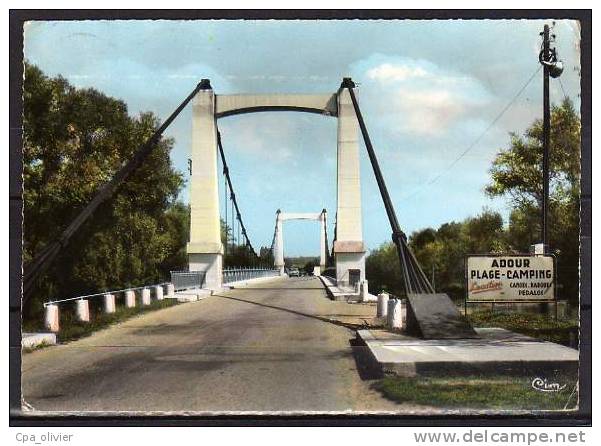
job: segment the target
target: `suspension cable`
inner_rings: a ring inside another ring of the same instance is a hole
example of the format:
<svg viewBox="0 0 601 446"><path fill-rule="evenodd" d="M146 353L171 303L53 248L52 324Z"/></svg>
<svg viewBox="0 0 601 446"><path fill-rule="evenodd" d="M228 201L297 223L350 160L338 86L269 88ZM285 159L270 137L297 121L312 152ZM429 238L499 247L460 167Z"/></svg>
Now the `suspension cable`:
<svg viewBox="0 0 601 446"><path fill-rule="evenodd" d="M47 270L57 256L67 245L71 239L102 203L114 196L119 187L140 167L157 145L163 133L198 92L198 91L211 88L209 79L202 79L193 90L180 104L175 110L151 136L138 149L134 154L131 160L117 171L113 178L99 188L95 196L64 230L59 237L52 241L32 260L25 266L23 277L23 304L27 302L30 297L37 279Z"/></svg>
<svg viewBox="0 0 601 446"><path fill-rule="evenodd" d="M218 147L223 166L224 172L231 195L232 205L236 212L236 219L238 223L237 227L238 229L238 243L240 243L240 231L245 240L245 245L256 258L258 256L253 247L247 234L246 229L242 220L242 216L237 202L227 164L222 144L221 135L218 129L217 136ZM234 209L232 209L232 217L234 220Z"/></svg>
<svg viewBox="0 0 601 446"><path fill-rule="evenodd" d="M233 244L234 248L238 246L239 242L239 240L237 237L237 233L236 229L237 221L235 218L234 213L234 199L232 198L232 194L230 193L231 214L232 216L232 236Z"/></svg>
<svg viewBox="0 0 601 446"><path fill-rule="evenodd" d="M325 247L325 251L326 259L325 257L326 267L327 267L331 265L331 263L330 252L328 248L329 244L328 240L327 219L327 214L324 208L324 235Z"/></svg>
<svg viewBox="0 0 601 446"><path fill-rule="evenodd" d="M424 293L434 293L434 290L409 247L407 243L407 237L401 229L397 219L393 204L389 194L374 150L361 112L353 88L356 86L350 78L345 78L342 83L341 88L346 88L349 92L365 144L368 154L392 230L392 239L396 247L404 280L405 291L407 294Z"/></svg>
<svg viewBox="0 0 601 446"><path fill-rule="evenodd" d="M227 256L229 238L228 219L228 196L227 192L228 192L227 180L225 176L225 166L223 166L224 182L224 203L225 225L225 238L224 251L224 255Z"/></svg>
<svg viewBox="0 0 601 446"><path fill-rule="evenodd" d="M335 215L334 230L332 246L331 251L330 257L331 255L331 260L333 260L335 256L334 249L335 242L337 241L337 226L338 222L337 215L337 211Z"/></svg>
<svg viewBox="0 0 601 446"><path fill-rule="evenodd" d="M273 258L274 262L275 261L274 248L276 241L278 226L278 218L277 216L280 212L279 208L276 214L276 223L275 223L273 235L270 250L269 248L270 253Z"/></svg>

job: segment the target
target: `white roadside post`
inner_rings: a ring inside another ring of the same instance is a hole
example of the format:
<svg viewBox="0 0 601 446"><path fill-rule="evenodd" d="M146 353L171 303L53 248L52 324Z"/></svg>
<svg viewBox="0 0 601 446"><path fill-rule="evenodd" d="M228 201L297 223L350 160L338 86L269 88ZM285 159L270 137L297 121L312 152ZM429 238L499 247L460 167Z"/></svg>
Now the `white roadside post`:
<svg viewBox="0 0 601 446"><path fill-rule="evenodd" d="M404 299L400 301L401 315L401 327L402 329L406 329L407 325L407 300Z"/></svg>
<svg viewBox="0 0 601 446"><path fill-rule="evenodd" d="M157 301L163 300L163 289L162 285L158 285L154 286L154 293Z"/></svg>
<svg viewBox="0 0 601 446"><path fill-rule="evenodd" d="M392 317L394 312L395 300L397 299L391 298L390 298L387 303L386 320L386 327L389 329L393 328L392 327Z"/></svg>
<svg viewBox="0 0 601 446"><path fill-rule="evenodd" d="M388 308L389 296L387 293L383 292L378 295L377 306L377 317L380 318L386 318L388 313Z"/></svg>
<svg viewBox="0 0 601 446"><path fill-rule="evenodd" d="M369 297L368 282L367 280L363 280L360 285L360 292L361 302L367 302L369 301Z"/></svg>
<svg viewBox="0 0 601 446"><path fill-rule="evenodd" d="M141 291L141 296L142 306L146 306L151 304L151 298L150 289L146 288L143 288Z"/></svg>
<svg viewBox="0 0 601 446"><path fill-rule="evenodd" d="M85 299L81 299L76 301L76 312L77 320L81 322L90 322L89 301Z"/></svg>
<svg viewBox="0 0 601 446"><path fill-rule="evenodd" d="M403 328L402 307L402 301L399 299L390 299L389 302L387 319L388 323L388 328L391 330L398 330Z"/></svg>
<svg viewBox="0 0 601 446"><path fill-rule="evenodd" d="M45 305L45 326L48 331L57 333L59 330L59 310L57 305L53 304Z"/></svg>
<svg viewBox="0 0 601 446"><path fill-rule="evenodd" d="M133 290L127 290L129 291L125 291L125 304L127 308L132 308L136 306L136 301L135 294Z"/></svg>
<svg viewBox="0 0 601 446"><path fill-rule="evenodd" d="M167 297L169 298L173 298L175 297L175 293L174 284L170 283L169 283L166 285L167 289Z"/></svg>
<svg viewBox="0 0 601 446"><path fill-rule="evenodd" d="M112 294L108 293L103 295L104 301L104 312L108 314L113 313L115 313L116 309L115 302L115 296Z"/></svg>

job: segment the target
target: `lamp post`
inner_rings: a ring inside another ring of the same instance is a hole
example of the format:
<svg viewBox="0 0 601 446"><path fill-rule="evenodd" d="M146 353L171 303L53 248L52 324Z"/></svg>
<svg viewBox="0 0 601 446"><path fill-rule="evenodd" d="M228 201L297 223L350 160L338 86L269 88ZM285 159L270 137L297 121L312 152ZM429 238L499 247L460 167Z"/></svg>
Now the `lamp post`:
<svg viewBox="0 0 601 446"><path fill-rule="evenodd" d="M548 253L548 219L549 197L549 158L550 136L550 112L549 89L549 77L556 78L560 76L563 70L562 62L557 60L557 56L555 48L550 48L550 30L548 25L544 25L542 34L543 38L543 43L541 51L539 55L539 61L543 66L543 150L542 173L543 188L541 226L541 236L544 253Z"/></svg>

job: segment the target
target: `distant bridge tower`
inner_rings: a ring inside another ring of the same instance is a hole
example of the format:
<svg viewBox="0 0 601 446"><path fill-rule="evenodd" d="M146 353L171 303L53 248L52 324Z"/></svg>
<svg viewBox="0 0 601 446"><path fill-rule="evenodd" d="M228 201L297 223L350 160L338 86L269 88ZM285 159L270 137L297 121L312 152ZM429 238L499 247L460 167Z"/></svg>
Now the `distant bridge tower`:
<svg viewBox="0 0 601 446"><path fill-rule="evenodd" d="M320 270L322 271L326 268L328 252L326 233L327 229L327 212L324 208L321 213L282 213L279 209L276 214L276 230L274 248L274 265L280 272L280 276L285 273L284 251L283 234L283 222L289 220L310 220L319 221L320 235Z"/></svg>
<svg viewBox="0 0 601 446"><path fill-rule="evenodd" d="M342 285L365 278L365 251L362 232L359 156L358 147L358 123L348 90L342 87L335 94L249 94L215 95L208 80L201 80L202 88L197 94L194 101L191 157L190 204L191 209L190 238L187 248L190 270L206 270L206 286L210 288L220 287L222 280L222 264L223 248L220 236L220 227L217 160L217 119L239 114L269 111L294 111L338 117L337 144L337 235L334 245L337 281ZM353 82L347 79L345 85Z"/></svg>

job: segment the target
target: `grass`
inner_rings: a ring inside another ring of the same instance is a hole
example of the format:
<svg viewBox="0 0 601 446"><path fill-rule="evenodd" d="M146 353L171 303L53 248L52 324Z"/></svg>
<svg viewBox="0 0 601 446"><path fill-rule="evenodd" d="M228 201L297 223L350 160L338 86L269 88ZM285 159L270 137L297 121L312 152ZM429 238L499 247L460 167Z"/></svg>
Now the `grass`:
<svg viewBox="0 0 601 446"><path fill-rule="evenodd" d="M46 342L47 341L42 341L42 342L32 347L26 347L22 348L22 353L25 354L33 352L50 346L53 345Z"/></svg>
<svg viewBox="0 0 601 446"><path fill-rule="evenodd" d="M501 376L425 377L408 378L393 376L386 377L375 383L375 387L387 398L400 403L411 403L444 408L449 408L501 410L553 410L574 409L577 404L577 392L574 392L576 381L576 377L564 375L549 379L549 383L565 384L565 388L558 392L543 392L532 388L532 377Z"/></svg>
<svg viewBox="0 0 601 446"><path fill-rule="evenodd" d="M478 311L468 315L468 318L474 327L499 327L527 335L532 337L570 346L571 342L570 337L570 333L574 333L578 336L578 321L574 319L560 319L556 321L553 317L541 314L513 313L485 311Z"/></svg>
<svg viewBox="0 0 601 446"><path fill-rule="evenodd" d="M73 312L66 308L61 308L60 330L57 334L57 341L62 343L89 336L99 330L141 314L173 306L179 303L174 299L165 299L160 301L154 300L147 306L142 306L138 303L137 307L129 308L122 306L117 307L116 312L111 314L107 314L102 311L101 307L91 307L90 322L86 323L77 321ZM45 331L39 320L36 324L28 323L23 323L23 331ZM23 349L23 353L28 353L44 347L42 347L31 349Z"/></svg>
<svg viewBox="0 0 601 446"><path fill-rule="evenodd" d="M169 307L177 304L176 299L165 299L158 301L159 300L152 301L150 305L144 306L139 305L132 308L122 307L118 307L115 313L108 314L101 312L91 315L89 323L80 322L74 319L72 314L68 314L61 322L60 330L57 334L57 339L60 343L74 340L91 335L94 332L107 327L116 323L124 321L134 316Z"/></svg>
<svg viewBox="0 0 601 446"><path fill-rule="evenodd" d="M523 371L521 376L498 375L494 376L422 376L411 378L395 376L388 376L378 381L374 385L384 396L396 402L417 404L451 409L455 408L479 410L555 410L572 409L577 406L577 395L574 391L577 381L577 376L566 372L547 377L549 383L558 383L566 386L560 392L543 392L532 387L533 379L537 376L527 376ZM556 321L553 317L540 314L494 312L484 310L467 315L470 321L475 327L499 327L540 339L570 346L573 342L570 333L578 334L578 320L570 319L560 319Z"/></svg>

